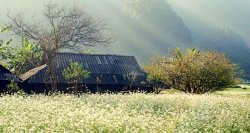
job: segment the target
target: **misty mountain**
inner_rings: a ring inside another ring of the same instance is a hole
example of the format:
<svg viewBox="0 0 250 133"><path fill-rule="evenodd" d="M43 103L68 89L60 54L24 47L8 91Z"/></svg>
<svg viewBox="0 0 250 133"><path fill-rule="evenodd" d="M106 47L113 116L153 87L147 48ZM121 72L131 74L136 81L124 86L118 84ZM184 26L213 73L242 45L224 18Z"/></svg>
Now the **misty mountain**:
<svg viewBox="0 0 250 133"><path fill-rule="evenodd" d="M250 31L250 24L249 26L250 18L249 16L250 12L250 1L248 0L168 0L172 7L174 11L176 11L180 17L182 17L185 23L190 29L192 33L194 40L199 39L208 33L212 32L218 28L218 27L225 26L231 27L235 31L242 36L243 39L247 41L247 42L250 47L250 37L249 39Z"/></svg>
<svg viewBox="0 0 250 133"><path fill-rule="evenodd" d="M130 55L135 55L139 61L139 62L144 63L148 61L152 57L153 53L155 53L163 55L167 55L170 49L177 47L184 48L191 47L193 42L190 31L183 21L178 15L165 0L132 0L120 2L119 6L116 8L110 8L108 4L107 0L101 2L103 6L101 12L106 12L107 16L112 16L112 19L109 19L109 23L111 26L115 36L116 40L113 44L110 45L106 48L102 48L97 50L106 53L116 53Z"/></svg>
<svg viewBox="0 0 250 133"><path fill-rule="evenodd" d="M242 38L239 34L236 33L231 29L227 27L223 27L225 28L220 28L213 32L207 35L195 43L195 47L196 46L203 50L215 50L220 52L224 52L233 62L240 65L243 70L244 68L247 77L250 78L250 72L249 68L250 68L250 61L245 58L250 56L250 49L247 44Z"/></svg>
<svg viewBox="0 0 250 133"><path fill-rule="evenodd" d="M168 48L170 46L191 46L192 42L192 39L191 34L189 30L180 17L173 11L171 7L166 1L167 0L146 0L148 1L142 0L131 0L125 5L127 6L126 10L128 13L136 23L137 28L138 26L138 31L143 31L139 33L147 37L148 39L154 41L151 43L158 45L160 50L162 48L161 44L164 48L167 44Z"/></svg>

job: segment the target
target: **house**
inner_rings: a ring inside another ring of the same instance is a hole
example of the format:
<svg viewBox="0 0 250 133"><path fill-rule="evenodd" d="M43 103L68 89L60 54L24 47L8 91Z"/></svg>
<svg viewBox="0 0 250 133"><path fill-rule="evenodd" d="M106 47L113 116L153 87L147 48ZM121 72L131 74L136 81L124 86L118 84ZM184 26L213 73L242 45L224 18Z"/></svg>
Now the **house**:
<svg viewBox="0 0 250 133"><path fill-rule="evenodd" d="M6 92L6 91L8 84L10 84L11 81L17 82L21 82L21 79L16 76L16 75L12 73L7 69L0 64L0 93Z"/></svg>
<svg viewBox="0 0 250 133"><path fill-rule="evenodd" d="M152 88L145 84L146 80L146 73L142 71L135 58L136 57L130 56L109 55L89 54L85 54L63 53L58 53L55 58L53 62L55 63L56 70L57 82L58 91L67 91L73 85L68 82L70 81L65 80L62 74L64 69L68 67L71 62L77 62L83 66L86 70L90 72L90 77L86 78L87 79L82 79L78 82L79 86L78 91L89 91L93 92L102 91L113 91L111 92L122 91L137 90L152 91ZM24 81L25 91L30 92L39 92L37 93L48 92L50 89L50 85L51 81L48 72L47 66L45 65L32 69L20 77Z"/></svg>

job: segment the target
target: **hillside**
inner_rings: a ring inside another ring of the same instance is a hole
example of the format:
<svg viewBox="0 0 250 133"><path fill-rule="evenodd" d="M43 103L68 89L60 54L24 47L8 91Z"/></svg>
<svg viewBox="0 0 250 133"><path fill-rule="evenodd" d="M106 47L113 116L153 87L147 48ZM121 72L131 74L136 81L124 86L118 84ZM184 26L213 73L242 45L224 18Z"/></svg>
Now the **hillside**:
<svg viewBox="0 0 250 133"><path fill-rule="evenodd" d="M196 46L203 50L214 50L218 51L223 52L235 63L240 65L243 70L244 68L247 78L250 78L250 69L249 71L250 66L250 62L247 60L246 59L250 54L250 48L248 47L246 42L242 39L240 35L236 33L231 29L227 27L225 27L223 28L217 29L217 30L207 35L199 40L200 41L195 42L195 46Z"/></svg>
<svg viewBox="0 0 250 133"><path fill-rule="evenodd" d="M97 11L101 12L106 16L112 30L115 36L115 42L107 47L105 48L100 48L96 51L100 51L104 53L109 53L131 55L135 55L139 62L143 63L147 62L154 53L162 54L166 55L170 49L177 47L186 48L191 46L193 42L190 31L181 18L172 9L168 3L164 0L136 0L113 2L115 6L110 5L109 0L104 0L99 4L103 4L102 8Z"/></svg>

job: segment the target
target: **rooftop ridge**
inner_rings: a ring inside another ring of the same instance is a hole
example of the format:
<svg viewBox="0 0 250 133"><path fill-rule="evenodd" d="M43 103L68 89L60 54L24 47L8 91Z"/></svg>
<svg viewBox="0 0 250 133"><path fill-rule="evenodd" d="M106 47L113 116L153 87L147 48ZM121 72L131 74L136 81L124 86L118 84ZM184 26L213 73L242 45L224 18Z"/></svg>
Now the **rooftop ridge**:
<svg viewBox="0 0 250 133"><path fill-rule="evenodd" d="M125 57L136 57L134 56L128 55L124 55L110 54L91 54L83 53L79 53L65 52L59 52L55 54L67 54L78 55L82 55L95 56L112 56Z"/></svg>

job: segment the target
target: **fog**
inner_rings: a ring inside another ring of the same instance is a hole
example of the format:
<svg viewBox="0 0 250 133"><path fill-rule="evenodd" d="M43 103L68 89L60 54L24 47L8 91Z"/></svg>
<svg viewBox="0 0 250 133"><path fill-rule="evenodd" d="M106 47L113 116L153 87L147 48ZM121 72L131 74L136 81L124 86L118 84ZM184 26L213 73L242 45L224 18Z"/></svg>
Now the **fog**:
<svg viewBox="0 0 250 133"><path fill-rule="evenodd" d="M169 2L177 13L182 17L185 22L192 31L193 35L195 38L199 38L200 35L203 35L209 32L215 28L221 27L222 26L226 26L230 27L235 31L240 34L247 40L249 45L250 40L249 35L250 37L250 15L249 17L250 11L250 1L248 0L169 0Z"/></svg>
<svg viewBox="0 0 250 133"><path fill-rule="evenodd" d="M192 32L194 38L198 38L203 35L211 31L215 28L223 26L228 26L235 30L236 32L241 34L249 43L250 41L250 23L249 25L250 19L250 0L168 0L171 6L185 22ZM17 0L0 0L1 5L0 12L0 21L6 22L6 17L5 17L8 12L19 12L27 14L29 16L37 16L41 13L44 4L48 3L48 0L23 0L25 1ZM107 16L111 10L119 9L123 8L122 5L124 2L124 0L56 0L52 1L67 5L76 3L81 5L85 7L94 14L102 16L107 19L111 19L112 16Z"/></svg>
<svg viewBox="0 0 250 133"><path fill-rule="evenodd" d="M75 5L86 8L89 13L97 17L101 18L109 24L115 39L115 42L105 47L94 48L96 53L115 54L129 55L136 56L140 63L144 63L148 62L153 53L164 55L167 55L170 49L177 47L185 48L190 47L196 47L192 43L198 42L207 35L214 32L217 29L221 27L228 27L238 34L249 47L250 45L250 15L250 0L168 0L168 3L161 4L163 0L51 0L53 2L68 6ZM8 19L5 15L9 12L13 14L18 13L23 13L27 21L40 19L44 6L50 0L0 0L0 21L8 25ZM14 39L18 46L18 38L14 37ZM1 38L6 38L6 35L1 35Z"/></svg>

